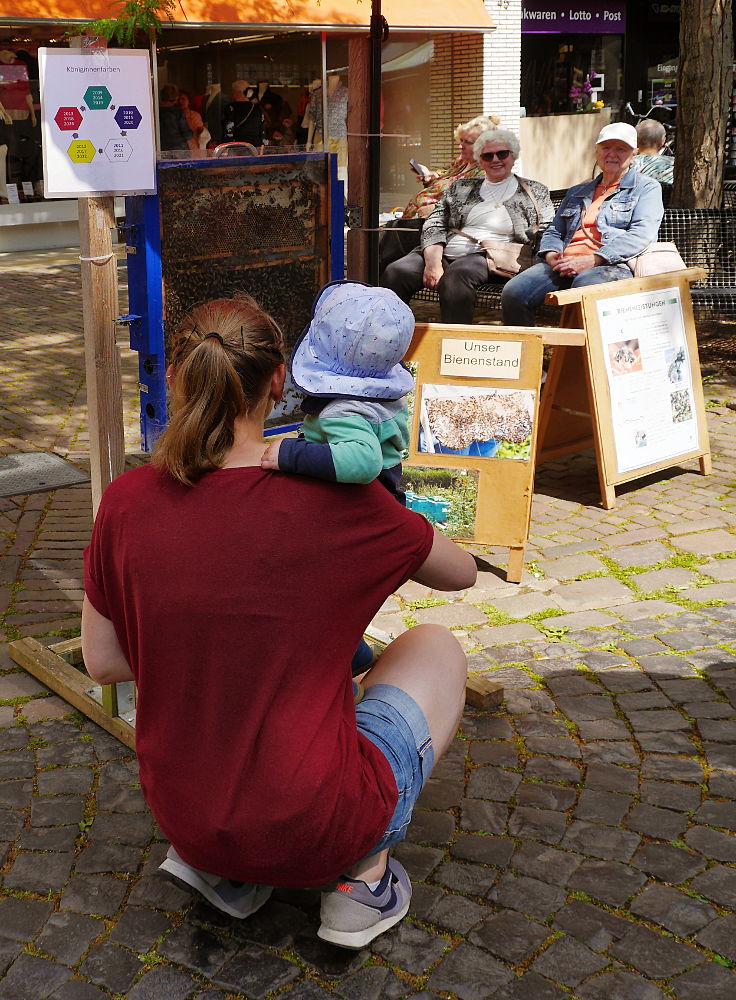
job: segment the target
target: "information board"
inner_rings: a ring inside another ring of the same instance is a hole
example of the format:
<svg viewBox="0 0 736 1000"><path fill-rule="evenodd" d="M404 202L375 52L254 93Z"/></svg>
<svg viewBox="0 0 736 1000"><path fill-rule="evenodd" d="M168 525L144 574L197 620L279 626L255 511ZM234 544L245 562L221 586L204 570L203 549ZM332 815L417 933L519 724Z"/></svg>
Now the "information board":
<svg viewBox="0 0 736 1000"><path fill-rule="evenodd" d="M91 50L39 48L39 59L45 196L51 198L129 194L155 193L155 139L149 53L145 50Z"/></svg>
<svg viewBox="0 0 736 1000"><path fill-rule="evenodd" d="M453 538L509 547L507 580L520 581L531 513L544 330L475 326L464 329L455 325L418 324L406 359L415 375L416 389L411 395L412 418L408 461L405 465L401 484L407 495L407 505L420 512Z"/></svg>

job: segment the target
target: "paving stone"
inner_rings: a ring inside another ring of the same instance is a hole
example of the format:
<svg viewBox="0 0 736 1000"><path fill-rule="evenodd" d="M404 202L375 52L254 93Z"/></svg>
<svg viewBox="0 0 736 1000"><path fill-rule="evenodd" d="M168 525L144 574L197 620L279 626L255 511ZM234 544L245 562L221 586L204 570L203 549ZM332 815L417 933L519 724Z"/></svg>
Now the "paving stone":
<svg viewBox="0 0 736 1000"><path fill-rule="evenodd" d="M36 943L43 952L65 965L74 965L97 936L106 929L104 922L95 918L70 912L60 912L51 915Z"/></svg>
<svg viewBox="0 0 736 1000"><path fill-rule="evenodd" d="M730 721L726 722L707 720L700 720L698 726L702 737L706 740L731 744L736 743L736 721Z"/></svg>
<svg viewBox="0 0 736 1000"><path fill-rule="evenodd" d="M574 891L583 892L610 905L619 907L646 882L646 877L639 871L617 862L603 861L596 861L585 859L569 878L568 887Z"/></svg>
<svg viewBox="0 0 736 1000"><path fill-rule="evenodd" d="M497 835L504 833L508 820L508 809L505 804L489 802L488 801L468 798L460 802L461 828L466 831L482 832ZM448 841L454 831L454 820L450 817L453 824L453 829L448 837Z"/></svg>
<svg viewBox="0 0 736 1000"><path fill-rule="evenodd" d="M24 810L31 801L33 790L33 785L31 781L27 780L20 781L5 781L0 784L0 808Z"/></svg>
<svg viewBox="0 0 736 1000"><path fill-rule="evenodd" d="M602 951L607 949L611 943L624 937L632 927L631 923L590 903L579 900L573 900L556 913L552 926L557 930L563 930L570 936L582 941L595 951Z"/></svg>
<svg viewBox="0 0 736 1000"><path fill-rule="evenodd" d="M96 987L91 984L78 980L70 980L50 995L55 1000L108 1000L109 994Z"/></svg>
<svg viewBox="0 0 736 1000"><path fill-rule="evenodd" d="M491 764L498 766L513 768L517 767L519 762L518 752L515 744L508 742L475 742L471 744L470 753L471 760L478 764Z"/></svg>
<svg viewBox="0 0 736 1000"><path fill-rule="evenodd" d="M460 728L463 733L473 740L508 740L514 738L514 731L507 720L487 715L469 715L467 710L460 723ZM479 748L482 744L473 742L472 748Z"/></svg>
<svg viewBox="0 0 736 1000"><path fill-rule="evenodd" d="M696 968L673 979L670 984L678 1000L732 1000L736 993L736 972L713 962L705 962Z"/></svg>
<svg viewBox="0 0 736 1000"><path fill-rule="evenodd" d="M542 638L541 633L530 624L522 623L511 624L489 627L483 627L477 630L473 634L474 639L485 647L491 647L504 644L538 640Z"/></svg>
<svg viewBox="0 0 736 1000"><path fill-rule="evenodd" d="M561 886L567 885L570 877L583 859L578 855L565 851L558 850L532 841L522 843L513 856L509 866L521 874L531 876L549 884Z"/></svg>
<svg viewBox="0 0 736 1000"><path fill-rule="evenodd" d="M512 911L503 910L487 919L470 934L469 941L490 952L497 957L514 964L518 964L528 955L539 947L549 936L549 930L543 925Z"/></svg>
<svg viewBox="0 0 736 1000"><path fill-rule="evenodd" d="M258 1000L272 991L284 986L295 979L301 974L298 966L255 945L248 944L232 958L227 961L212 978L213 982L227 990L241 991Z"/></svg>
<svg viewBox="0 0 736 1000"><path fill-rule="evenodd" d="M709 531L695 533L678 537L673 543L680 549L700 555L718 555L736 550L736 536L722 528Z"/></svg>
<svg viewBox="0 0 736 1000"><path fill-rule="evenodd" d="M611 698L600 695L583 695L585 696L557 697L557 707L569 720L577 722L596 720L609 720L615 718L615 707Z"/></svg>
<svg viewBox="0 0 736 1000"><path fill-rule="evenodd" d="M524 773L525 778L539 778L543 780L576 783L580 780L580 766L570 761L563 761L545 757L530 757L527 761Z"/></svg>
<svg viewBox="0 0 736 1000"><path fill-rule="evenodd" d="M621 793L635 794L638 790L638 775L634 770L613 764L599 763L593 763L588 766L585 781L586 787Z"/></svg>
<svg viewBox="0 0 736 1000"><path fill-rule="evenodd" d="M736 747L720 745L703 740L703 746L709 766L714 769L725 771L736 771Z"/></svg>
<svg viewBox="0 0 736 1000"><path fill-rule="evenodd" d="M227 960L233 956L238 949L238 945L234 941L212 933L204 928L188 924L183 924L170 933L158 947L159 954L177 964L191 968L210 976L223 966Z"/></svg>
<svg viewBox="0 0 736 1000"><path fill-rule="evenodd" d="M96 914L110 917L115 914L127 891L128 887L127 882L117 878L106 876L74 875L62 893L61 904L62 908L67 908L79 913Z"/></svg>
<svg viewBox="0 0 736 1000"><path fill-rule="evenodd" d="M708 784L708 790L711 795L722 798L736 799L736 775L722 774L714 774L709 775Z"/></svg>
<svg viewBox="0 0 736 1000"><path fill-rule="evenodd" d="M657 541L652 541L644 544L621 546L615 549L611 554L611 558L615 560L623 568L651 566L659 562L665 561L671 558L673 554L672 549Z"/></svg>
<svg viewBox="0 0 736 1000"><path fill-rule="evenodd" d="M620 669L616 668L602 672L598 676L604 687L615 693L632 692L653 690L653 684L651 680L642 670L633 668Z"/></svg>
<svg viewBox="0 0 736 1000"><path fill-rule="evenodd" d="M412 879L422 881L428 878L430 874L444 858L444 851L434 848L412 844L408 841L404 841L396 845L393 852L396 857L404 866Z"/></svg>
<svg viewBox="0 0 736 1000"><path fill-rule="evenodd" d="M513 978L513 974L507 967L484 951L467 942L462 942L444 958L430 976L427 985L434 990L449 992L460 1000L482 1000L493 995L494 991L508 982Z"/></svg>
<svg viewBox="0 0 736 1000"><path fill-rule="evenodd" d="M15 960L0 983L0 999L5 1000L42 1000L71 978L71 971L67 967L30 954L21 954Z"/></svg>
<svg viewBox="0 0 736 1000"><path fill-rule="evenodd" d="M355 972L364 965L369 956L368 950L364 949L353 951L336 947L317 938L313 926L309 930L297 936L293 946L293 951L305 962L319 973L321 979L341 979Z"/></svg>
<svg viewBox="0 0 736 1000"><path fill-rule="evenodd" d="M580 758L581 754L580 748L574 740L565 737L530 737L526 739L526 745L529 752L533 754L544 754L566 758L575 759Z"/></svg>
<svg viewBox="0 0 736 1000"><path fill-rule="evenodd" d="M702 765L696 760L650 754L644 758L642 766L642 777L647 778L652 778L700 784L705 780Z"/></svg>
<svg viewBox="0 0 736 1000"><path fill-rule="evenodd" d="M689 887L697 893L706 897L719 905L736 910L736 870L721 865L717 865L693 879Z"/></svg>
<svg viewBox="0 0 736 1000"><path fill-rule="evenodd" d="M439 778L430 777L424 786L417 802L418 807L433 810L445 810L457 805L464 792L464 782L460 780L446 780Z"/></svg>
<svg viewBox="0 0 736 1000"><path fill-rule="evenodd" d="M577 794L574 789L559 786L554 784L524 781L517 789L516 800L519 805L526 806L534 806L542 809L557 810L567 810L576 802Z"/></svg>
<svg viewBox="0 0 736 1000"><path fill-rule="evenodd" d="M440 936L420 927L404 921L389 932L376 939L372 946L372 950L393 965L415 975L423 973L437 961L447 948L448 942Z"/></svg>
<svg viewBox="0 0 736 1000"><path fill-rule="evenodd" d="M697 787L668 782L650 781L642 781L640 790L641 798L643 802L682 812L691 812L699 807L701 799L701 790Z"/></svg>
<svg viewBox="0 0 736 1000"><path fill-rule="evenodd" d="M584 1000L666 1000L665 994L656 985L629 972L623 971L618 971L601 974L592 979L578 990L579 996Z"/></svg>
<svg viewBox="0 0 736 1000"><path fill-rule="evenodd" d="M493 1000L565 1000L570 994L533 972L527 972L493 994Z"/></svg>
<svg viewBox="0 0 736 1000"><path fill-rule="evenodd" d="M565 903L566 895L564 890L527 876L516 876L508 871L489 892L487 898L501 907L505 907L544 920L557 911Z"/></svg>
<svg viewBox="0 0 736 1000"><path fill-rule="evenodd" d="M473 864L461 864L450 861L442 864L437 870L434 876L435 881L449 890L475 896L484 896L495 883L498 877L498 872Z"/></svg>
<svg viewBox="0 0 736 1000"><path fill-rule="evenodd" d="M733 835L721 833L707 827L696 826L689 828L685 836L685 840L689 846L703 854L708 858L729 863L736 863L736 839Z"/></svg>
<svg viewBox="0 0 736 1000"><path fill-rule="evenodd" d="M564 720L559 717L543 713L536 712L519 716L515 721L515 727L518 733L526 738L534 736L567 736L567 731Z"/></svg>
<svg viewBox="0 0 736 1000"><path fill-rule="evenodd" d="M71 853L57 854L19 853L6 876L3 883L9 888L45 893L50 890L55 892L62 888L68 879L75 856Z"/></svg>
<svg viewBox="0 0 736 1000"><path fill-rule="evenodd" d="M497 768L484 766L475 768L471 773L467 786L468 797L494 800L505 802L514 794L521 780L521 776L519 774Z"/></svg>
<svg viewBox="0 0 736 1000"><path fill-rule="evenodd" d="M170 926L170 919L162 914L149 908L128 905L110 933L110 938L112 942L124 945L138 952L147 952L155 942Z"/></svg>
<svg viewBox="0 0 736 1000"><path fill-rule="evenodd" d="M531 968L539 973L567 986L574 987L591 975L606 967L608 960L577 941L567 936L563 936L551 944L533 963Z"/></svg>
<svg viewBox="0 0 736 1000"><path fill-rule="evenodd" d="M576 820L569 827L562 842L562 846L581 853L608 860L629 861L640 842L640 838L635 834L626 831L603 826L594 825L586 822Z"/></svg>
<svg viewBox="0 0 736 1000"><path fill-rule="evenodd" d="M717 916L717 912L713 907L686 894L670 886L650 885L645 888L630 905L631 912L662 926L681 937L688 937L712 922Z"/></svg>
<svg viewBox="0 0 736 1000"><path fill-rule="evenodd" d="M606 719L593 722L582 721L578 723L579 737L584 741L600 741L604 740L619 741L626 741L631 739L631 734L625 723L618 719Z"/></svg>
<svg viewBox="0 0 736 1000"><path fill-rule="evenodd" d="M635 926L619 941L609 948L610 953L650 978L657 979L668 978L702 962L705 956L693 948L681 944L643 926Z"/></svg>
<svg viewBox="0 0 736 1000"><path fill-rule="evenodd" d="M417 843L445 844L451 839L455 830L455 819L447 813L431 812L421 809L415 809L407 834L407 838Z"/></svg>
<svg viewBox="0 0 736 1000"><path fill-rule="evenodd" d="M641 846L631 860L630 864L667 882L678 884L686 881L703 870L706 866L703 858L699 855L669 844L659 844L649 843Z"/></svg>
<svg viewBox="0 0 736 1000"><path fill-rule="evenodd" d="M380 966L368 966L347 977L340 982L337 988L338 995L348 1000L393 1000L405 992L406 984L387 968ZM292 996L289 991L285 996Z"/></svg>
<svg viewBox="0 0 736 1000"><path fill-rule="evenodd" d="M40 795L86 795L90 790L94 776L93 770L89 767L80 767L64 767L45 772L40 772L37 777L38 790Z"/></svg>
<svg viewBox="0 0 736 1000"><path fill-rule="evenodd" d="M636 732L670 732L689 729L691 725L678 711L669 710L627 711L623 709L630 723Z"/></svg>
<svg viewBox="0 0 736 1000"><path fill-rule="evenodd" d="M7 751L0 755L0 781L5 781L11 779L33 778L36 770L35 760L32 751L28 750L21 750L19 751Z"/></svg>
<svg viewBox="0 0 736 1000"><path fill-rule="evenodd" d="M696 676L694 667L687 659L671 654L665 654L660 655L644 656L639 661L641 668L653 679L657 681L661 679L676 679L691 676Z"/></svg>
<svg viewBox="0 0 736 1000"><path fill-rule="evenodd" d="M488 620L483 611L472 605L455 602L431 607L418 609L413 612L414 617L422 624L428 623L444 625L448 627L473 624L483 624Z"/></svg>
<svg viewBox="0 0 736 1000"><path fill-rule="evenodd" d="M726 829L732 831L736 831L736 804L729 802L718 802L706 799L693 816L693 822Z"/></svg>
<svg viewBox="0 0 736 1000"><path fill-rule="evenodd" d="M115 993L125 993L131 986L142 965L141 961L131 952L124 948L108 943L104 943L93 948L80 966L80 971L85 977Z"/></svg>
<svg viewBox="0 0 736 1000"><path fill-rule="evenodd" d="M575 818L605 825L615 826L620 823L629 810L632 801L630 797L606 791L587 788L581 791L578 802L573 814Z"/></svg>
<svg viewBox="0 0 736 1000"><path fill-rule="evenodd" d="M127 1000L183 1000L194 996L199 984L188 974L174 968L163 966L159 966L145 973L132 989L127 994ZM204 996L210 997L209 993Z"/></svg>
<svg viewBox="0 0 736 1000"><path fill-rule="evenodd" d="M31 808L31 823L34 827L45 826L76 825L82 820L84 812L84 800L79 797L39 797L34 798Z"/></svg>
<svg viewBox="0 0 736 1000"><path fill-rule="evenodd" d="M684 712L689 716L698 720L698 724L702 731L701 725L704 720L730 720L734 715L734 709L733 705L726 701L712 701L710 702L685 702L682 706ZM710 739L710 735L705 735L705 739Z"/></svg>
<svg viewBox="0 0 736 1000"><path fill-rule="evenodd" d="M731 961L736 961L736 915L731 914L715 920L697 935L696 941L700 944Z"/></svg>
<svg viewBox="0 0 736 1000"><path fill-rule="evenodd" d="M656 839L665 840L676 840L680 838L687 826L687 818L681 814L668 809L664 809L646 804L641 804L633 807L626 820L626 824L628 828Z"/></svg>
<svg viewBox="0 0 736 1000"><path fill-rule="evenodd" d="M536 690L519 689L507 691L505 700L508 713L512 715L525 715L532 712L553 712L555 708L554 702L546 693Z"/></svg>
<svg viewBox="0 0 736 1000"><path fill-rule="evenodd" d="M0 899L0 938L9 938L14 940L25 941L33 938L44 925L52 909L51 904L43 901L26 898L5 897Z"/></svg>
<svg viewBox="0 0 736 1000"><path fill-rule="evenodd" d="M672 702L662 692L653 690L651 691L640 692L625 694L619 694L616 699L617 702L622 711L627 714L632 711L645 710L655 708L672 708Z"/></svg>
<svg viewBox="0 0 736 1000"><path fill-rule="evenodd" d="M565 814L546 809L540 809L529 807L520 807L514 810L509 820L509 834L514 837L532 838L548 843L556 844L560 841L566 828L567 818Z"/></svg>
<svg viewBox="0 0 736 1000"><path fill-rule="evenodd" d="M635 738L644 752L657 752L691 756L695 752L695 748L689 736L680 732L650 732L638 731Z"/></svg>
<svg viewBox="0 0 736 1000"><path fill-rule="evenodd" d="M639 760L639 754L631 744L623 741L616 742L590 741L583 746L582 754L584 762L589 766L597 763L619 765L638 764Z"/></svg>
<svg viewBox="0 0 736 1000"><path fill-rule="evenodd" d="M432 910L432 923L440 927L446 928L458 934L467 935L469 931L487 916L488 908L475 903L462 897L449 894L442 897Z"/></svg>
<svg viewBox="0 0 736 1000"><path fill-rule="evenodd" d="M455 857L475 862L505 867L514 851L515 846L514 841L508 838L470 834L459 834L451 849L451 853Z"/></svg>

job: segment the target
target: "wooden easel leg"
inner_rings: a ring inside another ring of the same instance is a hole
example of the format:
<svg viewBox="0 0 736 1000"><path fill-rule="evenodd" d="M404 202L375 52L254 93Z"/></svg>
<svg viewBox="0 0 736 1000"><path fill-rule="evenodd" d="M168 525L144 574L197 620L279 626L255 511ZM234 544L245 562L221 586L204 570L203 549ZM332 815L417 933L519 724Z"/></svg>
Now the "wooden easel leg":
<svg viewBox="0 0 736 1000"><path fill-rule="evenodd" d="M701 475L709 475L712 471L712 461L710 452L706 452L699 460L699 467Z"/></svg>
<svg viewBox="0 0 736 1000"><path fill-rule="evenodd" d="M598 461L598 473L602 505L604 509L609 510L616 508L616 497L615 488L611 485L605 482L603 475L602 463Z"/></svg>
<svg viewBox="0 0 736 1000"><path fill-rule="evenodd" d="M509 557L506 577L508 582L520 583L523 571L525 546L509 548Z"/></svg>

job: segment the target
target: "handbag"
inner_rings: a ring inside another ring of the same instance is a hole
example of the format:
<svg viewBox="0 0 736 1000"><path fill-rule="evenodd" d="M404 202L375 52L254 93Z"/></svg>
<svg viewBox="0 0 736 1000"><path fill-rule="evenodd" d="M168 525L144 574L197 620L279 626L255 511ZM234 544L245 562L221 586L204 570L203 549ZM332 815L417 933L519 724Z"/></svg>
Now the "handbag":
<svg viewBox="0 0 736 1000"><path fill-rule="evenodd" d="M637 256L629 259L627 263L634 277L641 277L686 269L687 266L683 260L674 242L656 242L651 244Z"/></svg>
<svg viewBox="0 0 736 1000"><path fill-rule="evenodd" d="M453 228L453 233L463 236L482 247L486 255L489 276L498 277L508 279L528 268L533 264L536 251L535 247L536 239L524 244L510 241L492 240L479 240L469 234ZM518 185L525 191L532 203L536 214L537 220L534 230L534 237L538 235L540 228L541 215L537 201L533 193L529 187L521 178L517 177Z"/></svg>

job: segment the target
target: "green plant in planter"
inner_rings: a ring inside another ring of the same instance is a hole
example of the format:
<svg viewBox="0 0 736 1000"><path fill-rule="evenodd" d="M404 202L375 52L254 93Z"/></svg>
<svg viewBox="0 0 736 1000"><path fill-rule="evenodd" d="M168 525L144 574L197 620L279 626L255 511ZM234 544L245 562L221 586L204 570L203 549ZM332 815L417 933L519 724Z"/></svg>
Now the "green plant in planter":
<svg viewBox="0 0 736 1000"><path fill-rule="evenodd" d="M89 22L74 30L73 35L83 34L95 35L105 38L107 42L114 42L124 48L131 48L142 42L147 42L155 38L162 30L161 16L172 20L172 13L175 7L175 0L120 0L115 17L103 18Z"/></svg>

